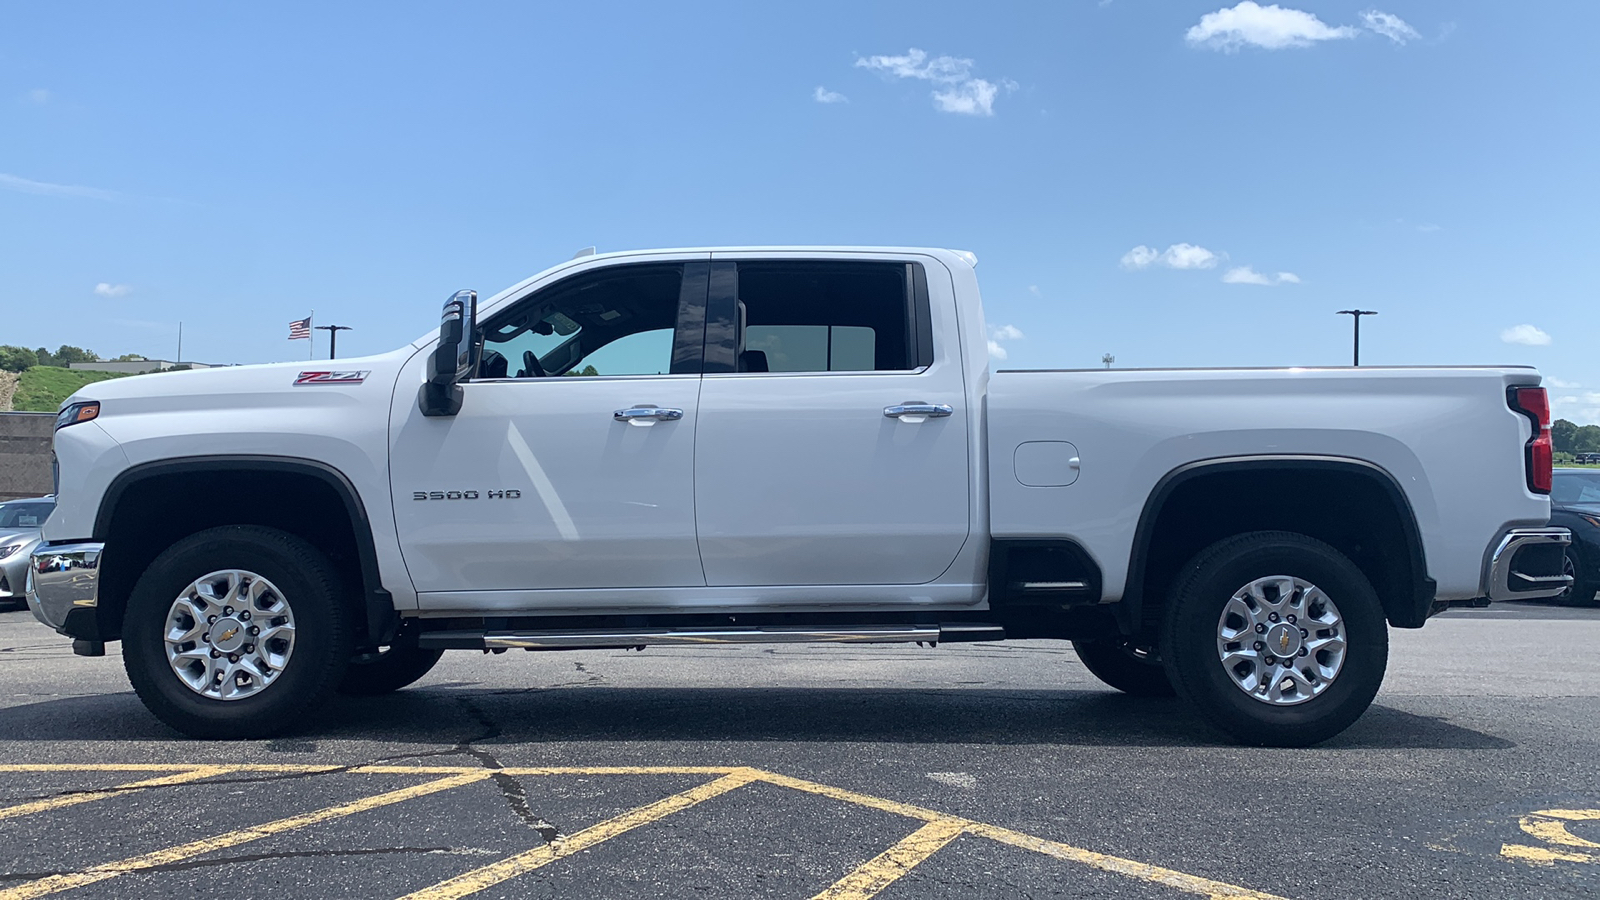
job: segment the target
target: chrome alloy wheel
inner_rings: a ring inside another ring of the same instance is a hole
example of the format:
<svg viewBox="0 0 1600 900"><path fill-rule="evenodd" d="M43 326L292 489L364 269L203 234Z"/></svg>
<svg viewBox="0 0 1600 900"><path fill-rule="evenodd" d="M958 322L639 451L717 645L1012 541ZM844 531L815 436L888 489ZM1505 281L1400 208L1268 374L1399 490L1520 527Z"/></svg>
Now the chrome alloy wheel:
<svg viewBox="0 0 1600 900"><path fill-rule="evenodd" d="M244 570L231 569L212 572L193 581L173 602L168 612L164 636L165 650L173 671L190 689L207 698L227 701L247 698L260 692L281 674L293 651L295 639L294 613L280 591L263 576Z"/></svg>
<svg viewBox="0 0 1600 900"><path fill-rule="evenodd" d="M1346 657L1344 623L1336 604L1314 584L1294 576L1280 575L1258 578L1238 589L1226 604L1218 621L1217 646L1222 666L1237 687L1256 700L1278 707L1300 704L1322 693L1337 678Z"/></svg>

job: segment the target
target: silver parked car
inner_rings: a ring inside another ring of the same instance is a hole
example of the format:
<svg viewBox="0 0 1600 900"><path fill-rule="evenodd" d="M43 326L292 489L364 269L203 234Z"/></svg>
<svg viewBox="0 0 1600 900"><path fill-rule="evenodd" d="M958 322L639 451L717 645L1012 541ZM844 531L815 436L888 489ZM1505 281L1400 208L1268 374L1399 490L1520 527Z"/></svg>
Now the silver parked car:
<svg viewBox="0 0 1600 900"><path fill-rule="evenodd" d="M30 553L41 540L41 528L55 507L54 497L10 500L0 504L0 607L25 605L26 576Z"/></svg>

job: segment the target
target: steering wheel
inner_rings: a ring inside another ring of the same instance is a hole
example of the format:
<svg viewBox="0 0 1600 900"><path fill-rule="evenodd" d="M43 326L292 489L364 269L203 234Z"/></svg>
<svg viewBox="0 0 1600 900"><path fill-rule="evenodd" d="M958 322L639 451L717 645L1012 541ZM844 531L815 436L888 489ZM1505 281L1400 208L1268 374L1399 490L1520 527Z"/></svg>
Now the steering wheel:
<svg viewBox="0 0 1600 900"><path fill-rule="evenodd" d="M523 369L517 374L518 378L535 377L546 377L547 374L537 356L530 350L524 350L523 355Z"/></svg>

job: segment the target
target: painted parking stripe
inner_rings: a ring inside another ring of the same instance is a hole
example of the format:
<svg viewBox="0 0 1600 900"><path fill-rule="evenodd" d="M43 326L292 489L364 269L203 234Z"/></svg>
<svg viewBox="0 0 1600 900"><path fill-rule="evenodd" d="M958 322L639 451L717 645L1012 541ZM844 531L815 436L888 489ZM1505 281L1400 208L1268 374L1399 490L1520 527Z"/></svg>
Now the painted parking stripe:
<svg viewBox="0 0 1600 900"><path fill-rule="evenodd" d="M96 883L130 873L172 863L368 810L452 789L490 777L492 770L481 769L464 774L458 774L284 819L238 830L118 861L95 866L76 873L53 875L0 891L0 900L26 900Z"/></svg>
<svg viewBox="0 0 1600 900"><path fill-rule="evenodd" d="M928 823L878 856L864 863L845 877L812 898L812 900L867 900L880 892L962 834L967 826L961 820L940 819Z"/></svg>
<svg viewBox="0 0 1600 900"><path fill-rule="evenodd" d="M65 808L112 797L134 793L146 789L187 783L226 773L230 769L222 766L199 766L184 772L117 785L106 789L82 791L20 804L0 809L0 820L51 810Z"/></svg>
<svg viewBox="0 0 1600 900"><path fill-rule="evenodd" d="M564 857L580 852L638 827L691 807L760 779L762 773L748 769L738 769L713 781L630 811L567 837L472 871L405 896L402 900L453 900L473 894L532 871Z"/></svg>

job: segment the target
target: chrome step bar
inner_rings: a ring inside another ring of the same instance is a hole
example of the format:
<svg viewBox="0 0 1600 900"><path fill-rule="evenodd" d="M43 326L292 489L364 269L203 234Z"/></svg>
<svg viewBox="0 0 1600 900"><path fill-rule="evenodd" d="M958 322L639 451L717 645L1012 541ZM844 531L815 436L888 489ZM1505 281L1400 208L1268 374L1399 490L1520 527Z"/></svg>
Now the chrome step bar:
<svg viewBox="0 0 1600 900"><path fill-rule="evenodd" d="M673 628L565 630L473 631L459 630L424 632L418 636L419 645L424 648L506 650L618 649L651 645L686 646L787 643L847 643L966 642L1005 639L1004 627L998 625L962 622L927 625L850 626L836 629L767 626L763 627Z"/></svg>

